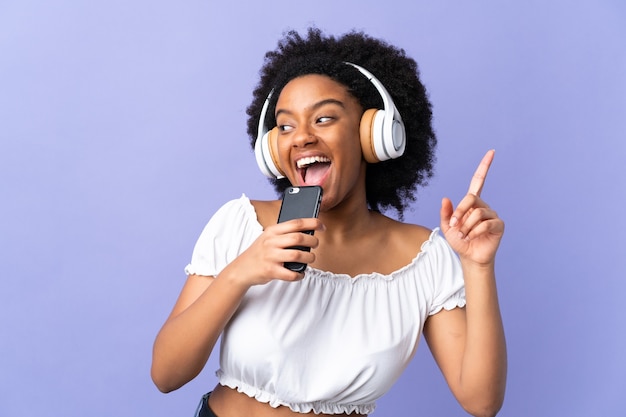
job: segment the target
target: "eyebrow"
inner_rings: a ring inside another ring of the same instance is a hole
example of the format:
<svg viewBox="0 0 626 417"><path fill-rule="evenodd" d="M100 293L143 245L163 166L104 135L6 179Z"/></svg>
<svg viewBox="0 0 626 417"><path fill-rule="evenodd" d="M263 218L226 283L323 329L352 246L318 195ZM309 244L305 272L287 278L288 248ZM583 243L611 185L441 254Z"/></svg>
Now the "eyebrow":
<svg viewBox="0 0 626 417"><path fill-rule="evenodd" d="M340 106L340 107L345 109L345 104L341 101L336 99L328 98L330 99L325 99L313 104L314 105L310 106L307 110L314 110L319 109L319 108L328 104L334 104ZM282 113L290 115L292 112L288 110L284 109L278 109L276 112L275 117L277 117Z"/></svg>

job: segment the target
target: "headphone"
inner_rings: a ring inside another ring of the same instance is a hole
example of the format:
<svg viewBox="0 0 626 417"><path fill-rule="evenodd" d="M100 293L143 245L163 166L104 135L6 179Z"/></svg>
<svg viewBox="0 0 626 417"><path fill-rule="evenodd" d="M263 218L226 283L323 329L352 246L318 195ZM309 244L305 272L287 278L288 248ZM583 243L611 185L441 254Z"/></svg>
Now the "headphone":
<svg viewBox="0 0 626 417"><path fill-rule="evenodd" d="M360 124L360 135L361 147L365 160L369 163L375 163L400 157L404 152L406 144L405 128L400 115L389 93L378 79L367 70L355 64L344 62L358 70L372 83L379 93L383 101L383 109L367 109L362 116ZM273 89L266 99L261 112L257 137L255 144L255 156L258 165L263 174L270 178L280 179L286 177L278 162L278 128L268 129L265 123L265 118L273 92Z"/></svg>

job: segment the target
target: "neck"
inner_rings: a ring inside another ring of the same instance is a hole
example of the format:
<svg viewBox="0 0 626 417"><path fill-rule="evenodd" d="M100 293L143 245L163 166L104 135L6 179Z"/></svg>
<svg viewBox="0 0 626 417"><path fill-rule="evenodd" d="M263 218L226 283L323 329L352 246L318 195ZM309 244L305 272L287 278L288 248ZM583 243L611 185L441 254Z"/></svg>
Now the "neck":
<svg viewBox="0 0 626 417"><path fill-rule="evenodd" d="M320 238L328 242L334 242L338 243L360 238L372 231L374 225L374 221L381 216L380 213L370 211L367 206L364 189L363 192L344 200L339 205L320 213L320 218L326 227L326 230Z"/></svg>

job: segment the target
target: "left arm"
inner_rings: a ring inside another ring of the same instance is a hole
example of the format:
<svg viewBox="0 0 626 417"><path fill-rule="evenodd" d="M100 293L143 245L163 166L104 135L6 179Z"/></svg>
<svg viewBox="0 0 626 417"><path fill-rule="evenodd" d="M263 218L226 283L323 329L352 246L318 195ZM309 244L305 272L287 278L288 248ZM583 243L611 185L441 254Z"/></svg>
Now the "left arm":
<svg viewBox="0 0 626 417"><path fill-rule="evenodd" d="M468 193L455 210L449 199L443 199L441 211L441 228L449 244L459 255L464 275L467 306L463 309L443 310L427 319L424 334L431 351L451 390L463 408L474 416L495 416L502 406L505 391L507 367L506 347L497 294L495 275L495 255L504 231L504 223L488 205L480 199L480 193L493 156L493 151L489 151L483 159L472 180Z"/></svg>

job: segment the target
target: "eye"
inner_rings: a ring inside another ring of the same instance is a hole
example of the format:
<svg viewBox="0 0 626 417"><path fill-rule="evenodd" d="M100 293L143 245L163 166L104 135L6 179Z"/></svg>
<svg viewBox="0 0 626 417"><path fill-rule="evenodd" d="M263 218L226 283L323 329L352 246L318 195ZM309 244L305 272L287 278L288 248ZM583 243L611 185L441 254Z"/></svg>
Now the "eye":
<svg viewBox="0 0 626 417"><path fill-rule="evenodd" d="M288 132L294 129L293 128L293 127L289 125L278 125L277 128L278 126L279 131L284 132Z"/></svg>
<svg viewBox="0 0 626 417"><path fill-rule="evenodd" d="M333 117L327 116L322 116L317 119L317 123L325 123L329 122L333 120Z"/></svg>

